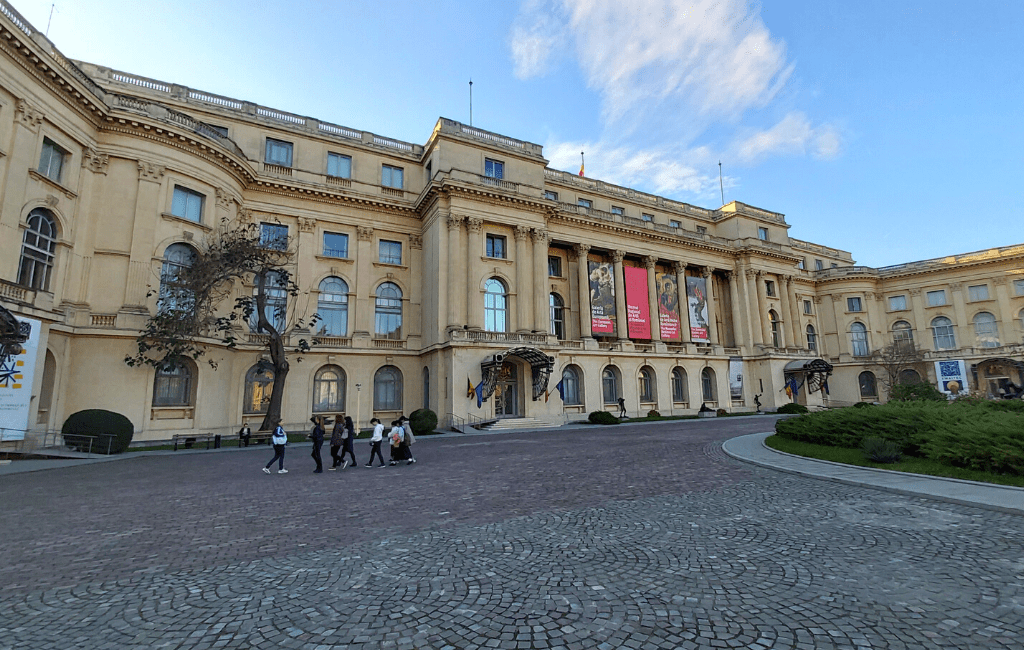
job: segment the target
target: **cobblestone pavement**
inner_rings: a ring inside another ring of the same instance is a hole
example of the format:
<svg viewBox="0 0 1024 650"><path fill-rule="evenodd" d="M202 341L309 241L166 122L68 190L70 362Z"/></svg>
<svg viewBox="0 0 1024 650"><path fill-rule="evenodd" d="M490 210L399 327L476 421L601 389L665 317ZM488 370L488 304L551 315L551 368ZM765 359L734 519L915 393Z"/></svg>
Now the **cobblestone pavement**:
<svg viewBox="0 0 1024 650"><path fill-rule="evenodd" d="M415 466L350 470L313 475L307 448L289 448L289 474L267 476L258 470L272 455L264 448L226 453L161 456L0 477L0 648L473 648L1021 648L1024 628L1024 517L779 473L734 461L721 452L721 440L772 427L770 418L739 418L714 421L420 440Z"/></svg>

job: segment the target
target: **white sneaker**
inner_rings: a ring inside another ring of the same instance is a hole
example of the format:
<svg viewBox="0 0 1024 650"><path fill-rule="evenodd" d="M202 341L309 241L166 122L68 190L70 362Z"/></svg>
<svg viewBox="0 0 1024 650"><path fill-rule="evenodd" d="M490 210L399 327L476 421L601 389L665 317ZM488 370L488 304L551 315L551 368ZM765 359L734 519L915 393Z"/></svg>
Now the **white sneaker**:
<svg viewBox="0 0 1024 650"><path fill-rule="evenodd" d="M267 474L271 474L271 470L269 468L265 467L261 469L263 470L262 471Z"/></svg>
<svg viewBox="0 0 1024 650"><path fill-rule="evenodd" d="M284 474L288 473L288 470L286 469L281 469L276 473L280 474Z"/></svg>

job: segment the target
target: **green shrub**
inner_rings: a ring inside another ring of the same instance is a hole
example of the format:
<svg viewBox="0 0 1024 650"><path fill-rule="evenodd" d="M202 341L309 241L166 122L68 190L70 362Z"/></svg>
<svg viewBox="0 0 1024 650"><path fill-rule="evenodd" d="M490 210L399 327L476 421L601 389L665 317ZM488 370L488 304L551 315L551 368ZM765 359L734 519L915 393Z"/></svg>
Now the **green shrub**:
<svg viewBox="0 0 1024 650"><path fill-rule="evenodd" d="M718 417L722 417L727 415L727 411L723 408L718 408L716 414Z"/></svg>
<svg viewBox="0 0 1024 650"><path fill-rule="evenodd" d="M432 410L424 408L413 411L409 417L409 422L415 435L422 435L427 434L435 430L438 422L437 416Z"/></svg>
<svg viewBox="0 0 1024 650"><path fill-rule="evenodd" d="M660 418L661 416L660 412L656 410L650 410L647 415L647 417L656 418Z"/></svg>
<svg viewBox="0 0 1024 650"><path fill-rule="evenodd" d="M621 423L617 417L606 411L595 411L590 413L588 418L589 422L593 424L612 425Z"/></svg>
<svg viewBox="0 0 1024 650"><path fill-rule="evenodd" d="M897 462L902 459L902 454L897 444L891 441L873 437L868 437L863 439L861 446L862 453L866 459L874 462L888 464Z"/></svg>
<svg viewBox="0 0 1024 650"><path fill-rule="evenodd" d="M809 409L805 406L794 402L792 403L788 403L777 409L777 413L784 414L801 414L808 413Z"/></svg>
<svg viewBox="0 0 1024 650"><path fill-rule="evenodd" d="M121 414L101 409L90 409L77 412L68 417L61 428L66 445L83 451L90 450L94 453L113 454L125 452L131 442L134 434L134 427L131 421Z"/></svg>
<svg viewBox="0 0 1024 650"><path fill-rule="evenodd" d="M866 408L874 406L874 404L869 402L858 402L853 405L853 407L858 408Z"/></svg>
<svg viewBox="0 0 1024 650"><path fill-rule="evenodd" d="M900 384L891 388L889 397L890 401L924 401L947 402L947 396L930 383L922 382L907 384Z"/></svg>

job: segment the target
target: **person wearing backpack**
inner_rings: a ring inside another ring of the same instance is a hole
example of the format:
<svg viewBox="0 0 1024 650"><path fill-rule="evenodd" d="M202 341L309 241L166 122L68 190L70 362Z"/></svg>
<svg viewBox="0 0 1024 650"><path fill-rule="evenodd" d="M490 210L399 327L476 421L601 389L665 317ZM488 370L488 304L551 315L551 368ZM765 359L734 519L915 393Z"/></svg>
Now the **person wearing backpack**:
<svg viewBox="0 0 1024 650"><path fill-rule="evenodd" d="M411 445L415 443L415 438L409 420L404 415L399 418L399 425L403 431L403 457L406 461L407 466L416 462L411 450Z"/></svg>
<svg viewBox="0 0 1024 650"><path fill-rule="evenodd" d="M275 426L271 441L274 447L275 455L267 465L263 468L263 472L267 474L271 473L270 468L276 460L279 467L278 474L284 474L289 472L284 467L284 462L285 450L287 443L287 434L280 424L281 418L277 418L272 422Z"/></svg>
<svg viewBox="0 0 1024 650"><path fill-rule="evenodd" d="M395 466L403 457L403 450L402 445L404 438L404 432L398 421L392 421L392 427L388 437L391 445L391 454L389 466Z"/></svg>
<svg viewBox="0 0 1024 650"><path fill-rule="evenodd" d="M343 448L341 453L341 457L343 461L342 470L348 467L349 461L345 458L346 454L350 456L352 460L352 467L357 467L357 462L354 453L354 440L356 433L354 423L351 417L346 416L342 436L342 442Z"/></svg>

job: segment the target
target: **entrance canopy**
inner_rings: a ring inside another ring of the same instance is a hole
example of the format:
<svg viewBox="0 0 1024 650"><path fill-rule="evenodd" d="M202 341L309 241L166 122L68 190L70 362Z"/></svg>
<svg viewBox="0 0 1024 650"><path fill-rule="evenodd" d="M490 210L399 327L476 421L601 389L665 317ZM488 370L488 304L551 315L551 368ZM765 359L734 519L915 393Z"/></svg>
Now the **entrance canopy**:
<svg viewBox="0 0 1024 650"><path fill-rule="evenodd" d="M514 357L528 363L532 371L532 397L535 402L546 392L551 371L554 365L554 357L549 356L537 348L523 346L510 349L502 353L495 354L481 363L481 367L483 379L482 399L486 400L493 394L502 365L507 358Z"/></svg>
<svg viewBox="0 0 1024 650"><path fill-rule="evenodd" d="M814 392L820 389L822 385L832 373L833 369L833 365L819 358L807 361L801 360L796 360L788 362L784 368L784 375L796 375L801 374L806 375L805 384L807 387L808 392Z"/></svg>

